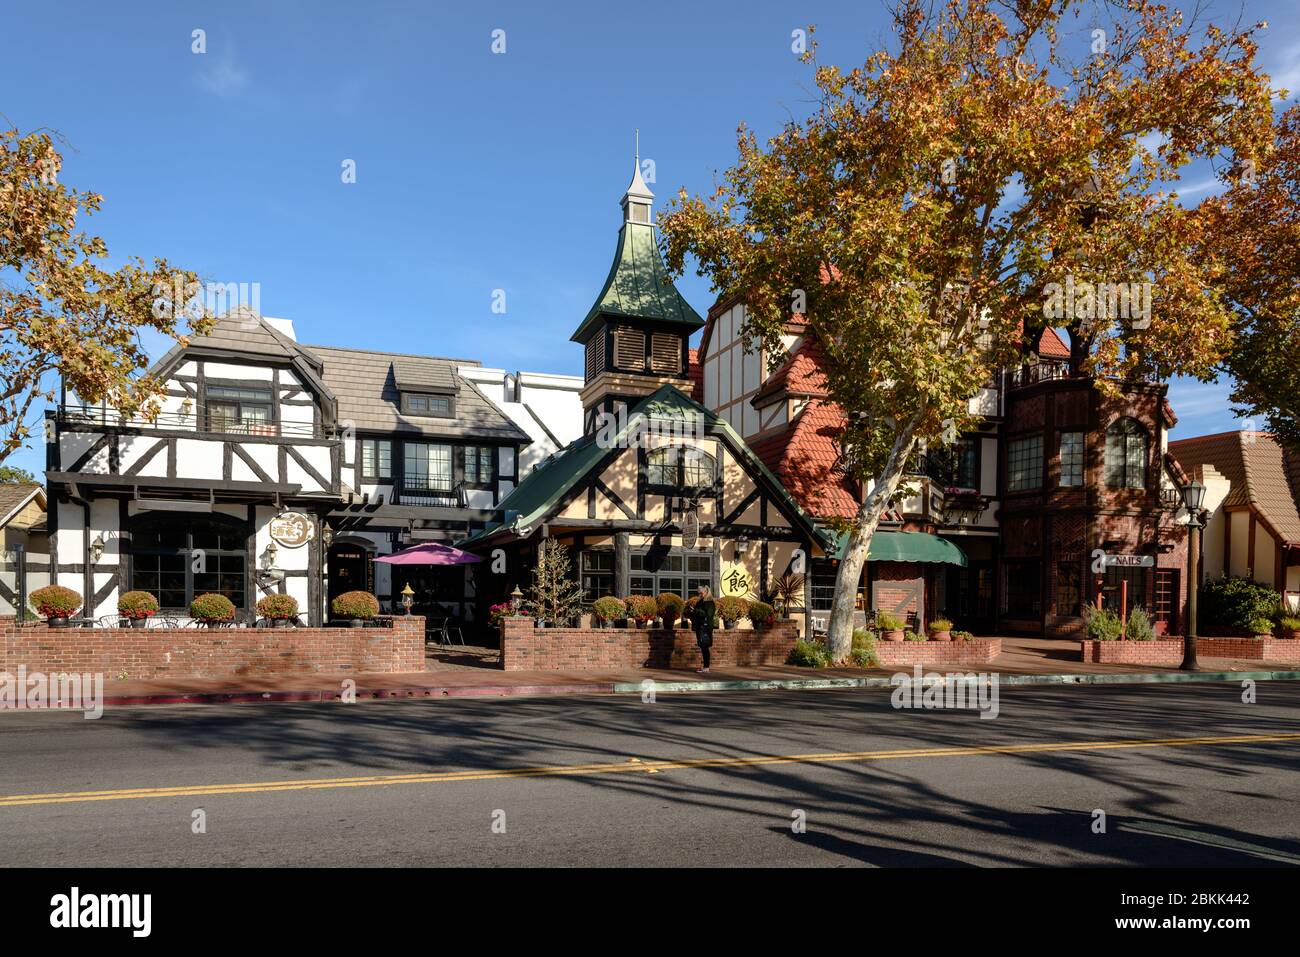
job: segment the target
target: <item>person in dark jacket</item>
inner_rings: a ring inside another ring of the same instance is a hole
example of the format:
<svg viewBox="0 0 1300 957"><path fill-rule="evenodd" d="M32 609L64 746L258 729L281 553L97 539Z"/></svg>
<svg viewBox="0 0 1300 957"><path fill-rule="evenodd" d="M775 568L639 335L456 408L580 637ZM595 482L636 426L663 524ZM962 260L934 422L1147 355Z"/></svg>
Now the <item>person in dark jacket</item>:
<svg viewBox="0 0 1300 957"><path fill-rule="evenodd" d="M697 673L709 673L711 647L713 640L713 625L715 613L715 604L711 596L711 588L706 585L700 585L698 591L697 601L691 612L691 619L701 653L703 668L697 669Z"/></svg>

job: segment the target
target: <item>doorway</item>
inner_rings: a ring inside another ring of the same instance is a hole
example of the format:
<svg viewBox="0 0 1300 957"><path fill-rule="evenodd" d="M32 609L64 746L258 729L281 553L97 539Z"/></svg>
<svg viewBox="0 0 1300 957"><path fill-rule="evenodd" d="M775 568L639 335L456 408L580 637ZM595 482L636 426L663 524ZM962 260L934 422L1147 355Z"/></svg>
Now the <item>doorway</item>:
<svg viewBox="0 0 1300 957"><path fill-rule="evenodd" d="M370 551L364 547L356 544L334 542L328 553L328 569L327 608L332 605L334 598L343 593L356 590L374 592L374 576L373 561Z"/></svg>

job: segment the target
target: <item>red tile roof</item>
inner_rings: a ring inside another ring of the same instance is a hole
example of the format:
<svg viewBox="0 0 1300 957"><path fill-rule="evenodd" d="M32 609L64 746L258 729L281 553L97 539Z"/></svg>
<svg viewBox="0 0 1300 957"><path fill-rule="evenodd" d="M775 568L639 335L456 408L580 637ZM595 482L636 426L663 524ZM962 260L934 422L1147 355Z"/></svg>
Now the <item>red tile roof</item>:
<svg viewBox="0 0 1300 957"><path fill-rule="evenodd" d="M1070 359L1070 349L1055 329L1048 327L1043 332L1038 343L1038 353L1042 358L1059 359Z"/></svg>
<svg viewBox="0 0 1300 957"><path fill-rule="evenodd" d="M828 394L820 366L822 355L819 344L811 336L801 342L787 360L770 375L755 395L752 402L756 406L762 404L761 400L780 393L800 397L824 397Z"/></svg>
<svg viewBox="0 0 1300 957"><path fill-rule="evenodd" d="M703 371L699 356L699 349L691 348L688 352L688 365L687 374L692 383L691 398L698 402L703 403Z"/></svg>
<svg viewBox="0 0 1300 957"><path fill-rule="evenodd" d="M837 406L819 397L810 400L784 432L751 442L751 447L803 509L818 518L847 517L856 513L859 501L855 483L838 468L839 452L838 438L844 431L846 418Z"/></svg>
<svg viewBox="0 0 1300 957"><path fill-rule="evenodd" d="M1205 466L1211 466L1230 481L1232 488L1223 502L1224 506L1252 506L1278 537L1289 543L1300 543L1300 489L1295 486L1294 478L1300 471L1296 461L1299 455L1282 447L1273 434L1260 431L1238 430L1171 442L1169 448L1190 473L1199 478L1204 476Z"/></svg>

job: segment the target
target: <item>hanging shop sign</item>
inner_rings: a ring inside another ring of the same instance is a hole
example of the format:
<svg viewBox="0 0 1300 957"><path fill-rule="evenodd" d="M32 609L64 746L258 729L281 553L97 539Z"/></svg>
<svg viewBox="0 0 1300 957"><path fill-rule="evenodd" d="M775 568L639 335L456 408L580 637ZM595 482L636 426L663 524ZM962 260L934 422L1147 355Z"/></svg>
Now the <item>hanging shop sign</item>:
<svg viewBox="0 0 1300 957"><path fill-rule="evenodd" d="M298 512L285 512L273 518L269 526L269 534L274 541L285 547L294 548L307 544L314 536L315 529L313 521L308 515Z"/></svg>

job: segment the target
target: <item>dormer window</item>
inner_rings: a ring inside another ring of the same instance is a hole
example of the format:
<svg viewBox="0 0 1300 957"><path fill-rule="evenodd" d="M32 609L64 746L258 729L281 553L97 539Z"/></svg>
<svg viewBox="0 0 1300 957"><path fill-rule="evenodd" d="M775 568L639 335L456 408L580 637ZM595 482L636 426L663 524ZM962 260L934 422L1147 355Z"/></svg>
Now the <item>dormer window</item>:
<svg viewBox="0 0 1300 957"><path fill-rule="evenodd" d="M406 392L402 394L402 408L405 413L416 415L450 417L453 413L452 397L445 395Z"/></svg>
<svg viewBox="0 0 1300 957"><path fill-rule="evenodd" d="M650 224L650 212L651 208L648 203L634 202L628 202L628 220L633 223L646 224Z"/></svg>

